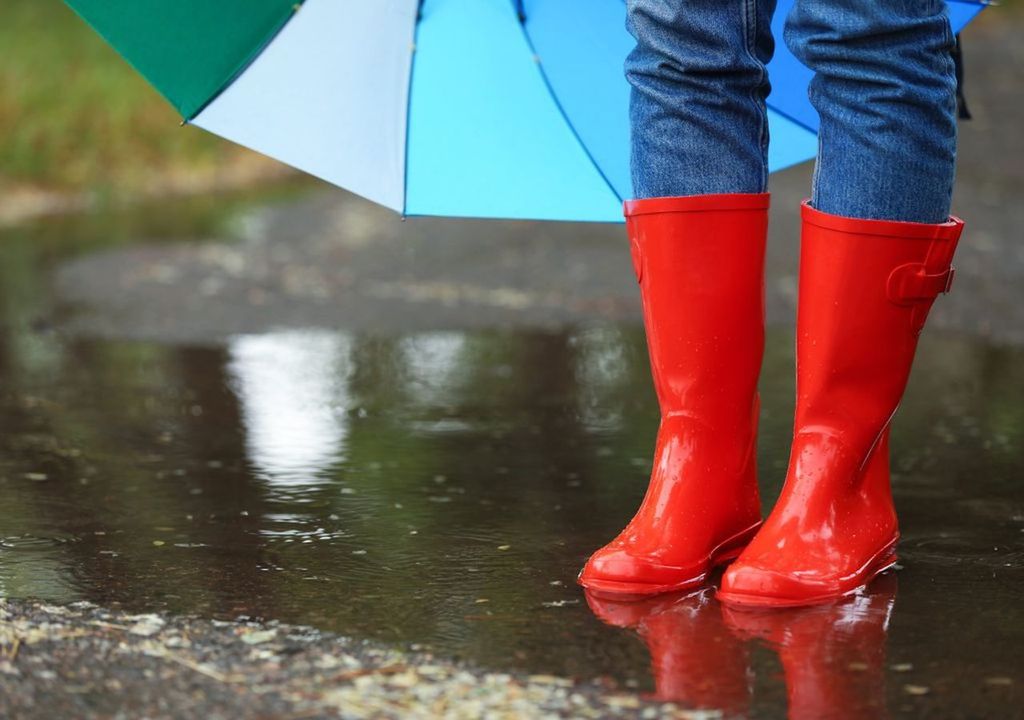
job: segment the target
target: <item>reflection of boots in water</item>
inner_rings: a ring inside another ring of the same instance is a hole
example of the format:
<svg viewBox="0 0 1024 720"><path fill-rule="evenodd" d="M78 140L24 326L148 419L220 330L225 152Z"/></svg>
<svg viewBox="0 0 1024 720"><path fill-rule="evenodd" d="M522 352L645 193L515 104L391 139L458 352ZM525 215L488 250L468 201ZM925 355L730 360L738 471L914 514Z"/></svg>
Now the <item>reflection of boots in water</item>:
<svg viewBox="0 0 1024 720"><path fill-rule="evenodd" d="M747 670L747 653L743 643L733 637L722 621L721 615L707 590L692 594L671 594L629 602L586 593L588 604L598 618L609 625L633 629L647 644L651 657L655 688L654 699L675 702L697 708L714 708L722 710L726 717L744 714L748 706L750 692Z"/></svg>
<svg viewBox="0 0 1024 720"><path fill-rule="evenodd" d="M858 718L882 718L886 716L884 677L885 640L896 591L896 576L891 572L878 577L863 594L831 604L800 608L767 610L739 609L723 605L722 610L726 624L740 637L762 639L778 653L784 672L791 720L811 720Z"/></svg>

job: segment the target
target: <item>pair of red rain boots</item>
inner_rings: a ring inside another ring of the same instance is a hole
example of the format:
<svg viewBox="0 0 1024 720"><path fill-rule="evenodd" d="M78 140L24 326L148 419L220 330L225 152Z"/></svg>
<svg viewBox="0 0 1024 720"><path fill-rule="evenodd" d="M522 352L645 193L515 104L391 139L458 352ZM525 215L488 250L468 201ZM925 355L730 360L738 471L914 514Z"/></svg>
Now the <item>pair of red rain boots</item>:
<svg viewBox="0 0 1024 720"><path fill-rule="evenodd" d="M889 484L888 427L906 385L920 331L935 297L949 289L953 271L951 261L963 224L958 218L938 225L855 219L830 215L803 204L797 332L797 404L789 471L778 503L762 526L755 463L758 405L757 386L764 341L764 259L769 195L737 194L631 200L624 205L634 267L639 281L650 361L661 414L650 486L638 512L617 538L590 557L578 581L593 592L641 595L679 590L702 584L713 567L737 559L724 575L718 598L733 604L776 607L819 603L854 592L894 563L898 528Z"/></svg>

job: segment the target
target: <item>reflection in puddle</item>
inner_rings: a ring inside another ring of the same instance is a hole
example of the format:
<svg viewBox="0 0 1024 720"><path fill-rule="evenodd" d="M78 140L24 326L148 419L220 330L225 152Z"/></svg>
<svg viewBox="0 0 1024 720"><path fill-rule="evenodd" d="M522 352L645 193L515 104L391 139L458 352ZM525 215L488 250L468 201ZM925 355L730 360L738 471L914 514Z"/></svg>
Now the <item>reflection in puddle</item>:
<svg viewBox="0 0 1024 720"><path fill-rule="evenodd" d="M401 357L409 393L418 404L428 406L445 404L458 393L458 386L463 379L461 373L464 364L462 356L467 342L462 334L453 332L436 332L419 334L406 337L399 342L398 351Z"/></svg>
<svg viewBox="0 0 1024 720"><path fill-rule="evenodd" d="M315 476L342 460L348 431L347 411L349 403L347 385L351 371L351 339L346 335L324 332L291 331L234 337L229 343L228 371L240 401L246 434L246 445L249 458L271 484L303 486L315 482Z"/></svg>
<svg viewBox="0 0 1024 720"><path fill-rule="evenodd" d="M749 709L752 689L749 672L749 655L743 641L731 634L722 619L720 606L712 600L712 591L707 589L694 593L676 594L636 601L620 601L587 592L586 598L590 608L599 619L611 626L632 629L644 640L650 654L652 674L655 687L653 699L673 702L700 709L720 709L729 716L746 713Z"/></svg>
<svg viewBox="0 0 1024 720"><path fill-rule="evenodd" d="M814 607L771 611L745 611L722 607L725 625L740 637L761 640L777 654L782 665L788 700L788 717L794 720L881 718L887 715L885 703L885 664L887 632L896 594L896 575L891 572L879 576L863 594L841 601Z"/></svg>
<svg viewBox="0 0 1024 720"><path fill-rule="evenodd" d="M581 423L593 431L614 431L619 429L622 422L621 403L615 396L625 386L624 380L634 369L630 366L638 360L643 368L647 361L646 355L634 355L619 329L614 327L592 327L578 332L571 337L570 342L577 352L576 374L579 391L579 410ZM649 392L653 393L653 385Z"/></svg>

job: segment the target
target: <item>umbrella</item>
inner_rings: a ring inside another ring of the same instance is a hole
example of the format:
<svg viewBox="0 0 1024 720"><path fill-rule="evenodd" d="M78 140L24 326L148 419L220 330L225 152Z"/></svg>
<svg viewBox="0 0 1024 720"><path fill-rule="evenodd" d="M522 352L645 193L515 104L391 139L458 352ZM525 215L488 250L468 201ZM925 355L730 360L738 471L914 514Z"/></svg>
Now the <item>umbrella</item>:
<svg viewBox="0 0 1024 720"><path fill-rule="evenodd" d="M431 215L621 222L621 201L631 195L628 161L628 86L621 67L633 41L624 28L625 4L620 0L304 0L66 0L176 107L184 120L410 216ZM769 71L774 89L769 99L770 169L777 170L815 157L818 120L806 97L810 73L779 43ZM948 0L952 27L957 32L984 7L969 0ZM777 37L792 0L780 0L773 29Z"/></svg>

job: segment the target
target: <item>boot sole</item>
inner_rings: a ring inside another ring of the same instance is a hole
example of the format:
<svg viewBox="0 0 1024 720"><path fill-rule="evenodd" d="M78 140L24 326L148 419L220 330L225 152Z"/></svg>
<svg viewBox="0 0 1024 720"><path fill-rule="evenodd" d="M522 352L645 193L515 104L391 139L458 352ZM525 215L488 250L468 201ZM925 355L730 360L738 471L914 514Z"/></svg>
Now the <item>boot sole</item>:
<svg viewBox="0 0 1024 720"><path fill-rule="evenodd" d="M761 520L750 527L732 536L717 546L709 555L703 572L687 579L667 584L655 584L597 579L581 580L582 570L576 582L597 597L615 600L625 600L691 589L705 584L708 576L714 568L727 564L737 558L763 524Z"/></svg>
<svg viewBox="0 0 1024 720"><path fill-rule="evenodd" d="M857 583L851 588L837 592L800 598L787 598L718 591L715 596L723 604L740 609L761 609L784 608L818 605L836 601L857 593L866 587L880 574L893 567L898 560L895 548L898 536L888 543L860 570L856 573Z"/></svg>

